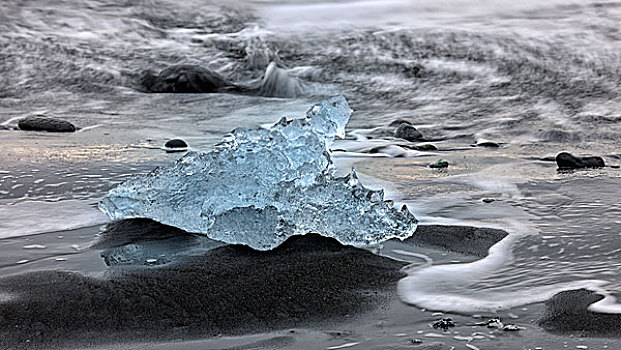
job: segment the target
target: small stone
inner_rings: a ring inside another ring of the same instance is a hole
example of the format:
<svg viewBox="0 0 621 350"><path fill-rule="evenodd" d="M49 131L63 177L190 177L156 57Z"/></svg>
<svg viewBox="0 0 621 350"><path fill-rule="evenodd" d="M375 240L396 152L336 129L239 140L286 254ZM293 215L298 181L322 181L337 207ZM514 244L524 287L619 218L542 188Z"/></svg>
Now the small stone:
<svg viewBox="0 0 621 350"><path fill-rule="evenodd" d="M394 134L395 137L407 140L413 142L418 141L422 141L423 137L421 133L413 126L409 124L403 123L397 128Z"/></svg>
<svg viewBox="0 0 621 350"><path fill-rule="evenodd" d="M488 321L486 326L489 328L493 328L500 329L504 328L504 324L501 322L500 318L493 318Z"/></svg>
<svg viewBox="0 0 621 350"><path fill-rule="evenodd" d="M20 130L29 131L36 131L59 132L75 132L76 128L73 124L67 121L59 119L42 116L30 116L22 119L18 121L18 126Z"/></svg>
<svg viewBox="0 0 621 350"><path fill-rule="evenodd" d="M485 326L489 328L503 329L504 325L499 317L495 317L490 319L489 320L484 322L476 323L476 325L481 326Z"/></svg>
<svg viewBox="0 0 621 350"><path fill-rule="evenodd" d="M605 167L605 163L602 158L597 156L581 157L577 157L569 153L565 152L560 152L556 157L556 161L559 169L563 170L566 169L596 168Z"/></svg>
<svg viewBox="0 0 621 350"><path fill-rule="evenodd" d="M449 165L448 161L441 159L437 161L436 162L429 165L430 168L447 168Z"/></svg>
<svg viewBox="0 0 621 350"><path fill-rule="evenodd" d="M172 148L187 148L188 146L186 142L180 139L173 139L171 140L170 140L165 143L165 147Z"/></svg>
<svg viewBox="0 0 621 350"><path fill-rule="evenodd" d="M434 322L431 324L433 328L439 328L447 332L449 328L455 327L455 323L453 322L451 318L444 318Z"/></svg>

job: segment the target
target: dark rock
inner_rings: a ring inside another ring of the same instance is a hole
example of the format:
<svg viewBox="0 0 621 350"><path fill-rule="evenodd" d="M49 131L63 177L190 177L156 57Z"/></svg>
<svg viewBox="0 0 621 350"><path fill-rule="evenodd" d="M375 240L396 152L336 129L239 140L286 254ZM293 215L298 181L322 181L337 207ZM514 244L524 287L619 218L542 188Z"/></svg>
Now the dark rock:
<svg viewBox="0 0 621 350"><path fill-rule="evenodd" d="M394 134L395 137L407 140L412 142L419 141L423 141L423 135L413 126L409 124L403 123L397 128Z"/></svg>
<svg viewBox="0 0 621 350"><path fill-rule="evenodd" d="M507 232L501 230L489 228L461 226L427 225L419 225L416 230L413 236L405 240L405 243L439 248L458 253L480 257L485 257L488 253L489 248L507 236Z"/></svg>
<svg viewBox="0 0 621 350"><path fill-rule="evenodd" d="M27 117L18 121L18 125L19 129L27 131L36 131L59 132L75 132L76 128L73 124L67 121L59 119L49 117L41 116L30 116L32 117Z"/></svg>
<svg viewBox="0 0 621 350"><path fill-rule="evenodd" d="M505 326L499 317L495 317L482 324L489 328L501 329Z"/></svg>
<svg viewBox="0 0 621 350"><path fill-rule="evenodd" d="M451 318L444 318L434 322L431 324L433 328L439 328L443 330L444 331L448 331L449 328L455 327L455 323L453 322Z"/></svg>
<svg viewBox="0 0 621 350"><path fill-rule="evenodd" d="M404 276L400 269L406 264L364 250L342 245L333 239L310 234L290 238L276 249L266 252L255 251L247 247L230 245L187 257L173 264L140 268L111 268L101 277L89 276L74 272L55 270L29 272L0 278L3 293L20 297L0 302L0 348L19 349L79 348L114 342L138 340L160 341L265 332L302 327L340 320L381 307L395 290L397 281ZM114 226L120 236L139 221L127 226ZM154 229L153 224L143 234Z"/></svg>
<svg viewBox="0 0 621 350"><path fill-rule="evenodd" d="M491 203L497 200L493 198L484 198L481 200L485 203Z"/></svg>
<svg viewBox="0 0 621 350"><path fill-rule="evenodd" d="M448 161L441 159L437 161L436 162L429 165L430 168L447 168L449 165Z"/></svg>
<svg viewBox="0 0 621 350"><path fill-rule="evenodd" d="M595 168L604 167L605 163L602 158L597 156L581 157L577 157L569 153L565 152L560 152L556 157L556 161L559 169L572 169L591 168Z"/></svg>
<svg viewBox="0 0 621 350"><path fill-rule="evenodd" d="M491 141L479 141L481 142L477 142L476 145L478 147L495 148L499 148L499 144L495 142Z"/></svg>
<svg viewBox="0 0 621 350"><path fill-rule="evenodd" d="M209 93L220 92L225 89L233 87L233 85L215 72L201 66L195 65L175 65L162 70L159 74L155 75L152 71L148 70L143 72L140 78L139 83L146 91L156 93Z"/></svg>
<svg viewBox="0 0 621 350"><path fill-rule="evenodd" d="M173 139L171 140L170 140L165 143L165 147L172 148L187 148L188 146L186 142L180 139Z"/></svg>
<svg viewBox="0 0 621 350"><path fill-rule="evenodd" d="M579 290L564 291L557 294L545 303L546 309L543 316L538 322L540 326L549 331L556 333L577 333L588 336L608 336L621 337L621 314L603 313L592 312L588 310L589 305L604 298L603 296L595 292L584 289L578 289Z"/></svg>
<svg viewBox="0 0 621 350"><path fill-rule="evenodd" d="M397 127L401 125L401 124L405 124L412 125L412 123L404 119L397 119L393 121L388 125L392 127Z"/></svg>

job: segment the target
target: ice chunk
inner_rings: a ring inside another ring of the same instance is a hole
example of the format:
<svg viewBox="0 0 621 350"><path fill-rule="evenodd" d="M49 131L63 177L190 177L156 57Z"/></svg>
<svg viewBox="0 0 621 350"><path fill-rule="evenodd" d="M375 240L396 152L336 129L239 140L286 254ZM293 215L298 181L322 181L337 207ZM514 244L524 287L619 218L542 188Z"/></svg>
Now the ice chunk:
<svg viewBox="0 0 621 350"><path fill-rule="evenodd" d="M111 191L100 203L99 208L113 219L147 218L191 232L204 234L213 239L229 243L244 244L259 250L269 250L279 245L292 235L314 232L336 239L345 244L360 246L376 243L395 237L403 239L414 233L417 221L407 208L395 209L390 201L384 201L383 192L369 190L360 185L354 170L348 177L335 178L328 145L337 137L344 137L346 125L352 112L343 96L338 96L325 100L311 108L304 119L282 120L269 129L236 129L209 153L190 152L172 165L155 169L149 174L132 178Z"/></svg>

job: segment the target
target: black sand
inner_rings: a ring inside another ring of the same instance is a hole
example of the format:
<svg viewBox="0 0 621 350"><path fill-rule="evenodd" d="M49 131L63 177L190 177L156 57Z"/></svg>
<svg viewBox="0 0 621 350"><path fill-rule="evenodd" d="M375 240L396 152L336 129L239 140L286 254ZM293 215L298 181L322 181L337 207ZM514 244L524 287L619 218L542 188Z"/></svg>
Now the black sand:
<svg viewBox="0 0 621 350"><path fill-rule="evenodd" d="M420 225L413 236L405 240L405 243L438 248L453 252L480 257L485 257L488 253L489 248L507 236L507 232L497 229L477 227L459 226L431 225Z"/></svg>
<svg viewBox="0 0 621 350"><path fill-rule="evenodd" d="M539 321L539 325L545 329L552 332L565 334L568 333L578 334L584 336L598 336L621 337L621 314L609 314L592 312L588 310L588 306L604 298L603 296L591 291L584 289L565 291L557 294L551 299L546 302L546 309L544 315Z"/></svg>
<svg viewBox="0 0 621 350"><path fill-rule="evenodd" d="M0 280L1 291L15 298L0 304L0 346L8 348L53 348L77 345L81 346L132 340L158 340L185 339L214 336L221 334L239 334L302 326L321 321L336 320L378 307L394 289L397 281L402 275L398 270L404 264L363 250L344 246L333 240L314 235L293 237L272 252L258 252L241 246L225 246L182 262L158 267L134 267L110 269L104 278L96 278L73 272L48 270L9 276Z"/></svg>

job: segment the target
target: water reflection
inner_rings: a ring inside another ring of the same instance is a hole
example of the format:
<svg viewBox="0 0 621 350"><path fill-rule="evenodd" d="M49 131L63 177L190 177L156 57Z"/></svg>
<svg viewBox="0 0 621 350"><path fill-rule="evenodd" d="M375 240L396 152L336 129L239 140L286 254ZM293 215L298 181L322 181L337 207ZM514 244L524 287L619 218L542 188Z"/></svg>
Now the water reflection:
<svg viewBox="0 0 621 350"><path fill-rule="evenodd" d="M225 245L224 243L210 239L204 236L189 233L174 227L164 225L148 219L129 219L110 223L103 227L96 240L91 247L95 249L102 249L101 255L107 266L112 267L121 265L126 266L149 266L164 265L181 261L187 258L203 255L215 248Z"/></svg>

